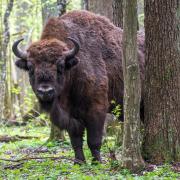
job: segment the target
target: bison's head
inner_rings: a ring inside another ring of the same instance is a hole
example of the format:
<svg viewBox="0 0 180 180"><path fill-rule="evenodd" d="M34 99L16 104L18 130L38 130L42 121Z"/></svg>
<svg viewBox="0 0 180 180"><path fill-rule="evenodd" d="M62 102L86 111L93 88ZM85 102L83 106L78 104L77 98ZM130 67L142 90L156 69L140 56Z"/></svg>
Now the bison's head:
<svg viewBox="0 0 180 180"><path fill-rule="evenodd" d="M73 49L69 49L65 43L56 39L41 40L30 45L26 52L24 52L18 48L18 44L24 39L17 40L13 45L12 49L15 55L19 58L16 62L16 66L26 71L28 71L29 75L30 83L34 91L40 102L46 104L50 104L55 98L60 96L63 89L64 89L65 77L65 73L78 63L78 59L74 56L79 52L79 45L73 38L68 38L74 45Z"/></svg>

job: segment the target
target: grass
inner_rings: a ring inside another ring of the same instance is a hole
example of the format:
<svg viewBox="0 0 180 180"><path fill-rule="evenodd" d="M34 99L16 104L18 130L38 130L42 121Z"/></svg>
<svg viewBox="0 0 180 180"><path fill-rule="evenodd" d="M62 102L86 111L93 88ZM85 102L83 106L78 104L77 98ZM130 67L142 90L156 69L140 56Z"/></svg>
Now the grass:
<svg viewBox="0 0 180 180"><path fill-rule="evenodd" d="M5 180L22 180L26 179L31 180L37 180L35 179L43 180L47 179L52 180L58 179L61 180L65 179L82 180L97 180L120 179L134 180L138 179L147 180L161 179L165 180L180 179L180 174L173 172L170 165L164 165L156 168L156 170L151 172L145 172L141 175L131 174L128 170L124 169L118 169L112 167L118 165L118 162L110 162L107 144L103 144L102 151L103 159L104 163L94 166L91 165L91 155L86 143L84 143L85 155L87 160L87 164L81 166L77 165L74 165L72 161L74 155L68 137L66 138L67 140L63 142L51 142L45 143L49 136L49 127L43 127L33 126L31 123L26 126L18 127L0 127L0 136L5 135L12 136L16 135L25 136L32 136L37 138L6 143L0 143L0 158L13 159L20 159L26 157L45 157L49 156L54 157L60 156L62 157L69 158L70 160L62 158L58 159L31 159L27 161L23 161L23 165L21 162L12 162L0 160L0 179ZM111 137L108 144L111 146L113 145L113 140ZM37 148L41 146L41 148Z"/></svg>

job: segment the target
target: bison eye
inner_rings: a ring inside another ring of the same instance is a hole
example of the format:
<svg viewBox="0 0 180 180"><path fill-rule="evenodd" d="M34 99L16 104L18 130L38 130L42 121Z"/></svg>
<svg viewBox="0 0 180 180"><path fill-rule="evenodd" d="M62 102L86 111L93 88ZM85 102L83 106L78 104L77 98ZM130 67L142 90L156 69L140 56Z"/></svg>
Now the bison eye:
<svg viewBox="0 0 180 180"><path fill-rule="evenodd" d="M30 62L27 63L28 70L30 74L33 74L34 70L34 67L32 63Z"/></svg>

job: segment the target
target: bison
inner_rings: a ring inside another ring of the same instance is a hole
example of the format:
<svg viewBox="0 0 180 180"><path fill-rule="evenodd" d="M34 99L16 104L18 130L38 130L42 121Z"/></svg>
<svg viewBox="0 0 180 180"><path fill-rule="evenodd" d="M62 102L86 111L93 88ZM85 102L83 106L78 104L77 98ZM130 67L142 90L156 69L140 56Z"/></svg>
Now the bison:
<svg viewBox="0 0 180 180"><path fill-rule="evenodd" d="M92 154L93 162L97 161L101 161L100 152L103 129L106 114L110 109L112 99L118 103L123 104L123 81L122 58L122 30L116 27L105 17L85 11L72 11L60 17L50 18L44 28L40 40L31 44L26 51L22 51L18 46L22 39L16 41L13 45L12 49L14 53L19 59L15 61L16 66L28 72L31 86L39 101L42 108L50 114L51 121L61 129L67 130L70 137L71 143L75 153L75 162L85 162L85 157L83 151L83 136L85 128L87 132L87 142ZM143 78L144 56L144 43L142 35L138 35L138 56L141 73L141 78Z"/></svg>

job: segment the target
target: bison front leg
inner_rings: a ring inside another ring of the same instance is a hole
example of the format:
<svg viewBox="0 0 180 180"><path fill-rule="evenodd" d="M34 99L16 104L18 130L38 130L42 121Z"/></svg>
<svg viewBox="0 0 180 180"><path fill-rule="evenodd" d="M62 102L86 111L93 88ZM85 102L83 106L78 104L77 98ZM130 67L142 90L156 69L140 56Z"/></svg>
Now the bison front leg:
<svg viewBox="0 0 180 180"><path fill-rule="evenodd" d="M99 162L101 162L100 150L101 148L103 132L104 124L106 113L104 112L92 112L90 116L88 117L87 122L87 142L92 154L93 158L92 162L93 164L98 161Z"/></svg>
<svg viewBox="0 0 180 180"><path fill-rule="evenodd" d="M79 124L78 128L75 129L77 130L71 129L68 130L68 131L70 138L71 142L75 155L75 164L80 164L85 163L85 157L83 151L83 141L84 127L80 125Z"/></svg>

